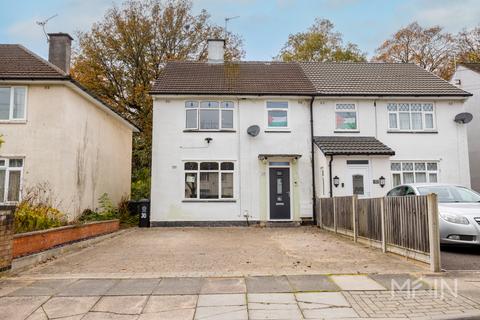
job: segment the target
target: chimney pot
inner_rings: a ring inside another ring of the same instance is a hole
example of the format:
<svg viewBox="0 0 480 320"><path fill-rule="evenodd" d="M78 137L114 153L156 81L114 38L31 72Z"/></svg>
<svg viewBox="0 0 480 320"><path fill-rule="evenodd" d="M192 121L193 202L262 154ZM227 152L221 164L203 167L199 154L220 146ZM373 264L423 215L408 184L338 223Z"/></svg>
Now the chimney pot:
<svg viewBox="0 0 480 320"><path fill-rule="evenodd" d="M69 34L65 33L49 33L49 53L48 58L49 62L53 64L68 74L70 70L71 50L71 43L73 39Z"/></svg>
<svg viewBox="0 0 480 320"><path fill-rule="evenodd" d="M211 63L223 63L224 61L225 44L225 40L223 39L209 39L207 40L208 46L208 62Z"/></svg>

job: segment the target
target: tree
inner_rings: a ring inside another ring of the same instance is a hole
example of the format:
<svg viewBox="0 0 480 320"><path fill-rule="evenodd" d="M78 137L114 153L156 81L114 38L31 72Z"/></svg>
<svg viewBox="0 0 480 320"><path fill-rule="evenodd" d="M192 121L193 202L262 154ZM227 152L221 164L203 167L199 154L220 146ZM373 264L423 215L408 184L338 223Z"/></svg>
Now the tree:
<svg viewBox="0 0 480 320"><path fill-rule="evenodd" d="M307 31L289 35L288 40L285 44L276 58L283 61L315 61L319 62L338 61L353 61L351 62L365 61L365 54L360 51L357 45L351 43L343 44L342 36L339 32L335 32L333 23L326 19L319 19L317 18L314 23Z"/></svg>
<svg viewBox="0 0 480 320"><path fill-rule="evenodd" d="M476 63L480 63L480 25L470 30L465 29L458 33L456 38L457 40L458 54L457 58L459 62Z"/></svg>
<svg viewBox="0 0 480 320"><path fill-rule="evenodd" d="M395 33L390 39L385 40L381 46L376 51L376 55L372 60L377 61L403 63L414 63L446 79L453 73L453 57L455 53L455 42L451 34L444 32L441 26L435 26L428 28L421 27L417 22L413 22Z"/></svg>
<svg viewBox="0 0 480 320"><path fill-rule="evenodd" d="M210 23L208 14L204 9L198 15L192 14L192 3L188 0L160 0L138 1L132 0L124 3L119 7L115 6L108 10L102 20L94 24L89 32L78 32L79 47L75 50L72 76L86 87L108 103L120 113L138 125L142 133L134 135L133 148L133 181L149 175L151 159L152 101L148 93L153 82L161 73L165 62L175 60L206 60L208 38L225 36L223 28ZM225 35L227 45L225 59L234 60L243 56L242 41L237 35L229 33ZM134 190L145 190L145 188L139 187ZM143 197L148 195L138 195Z"/></svg>

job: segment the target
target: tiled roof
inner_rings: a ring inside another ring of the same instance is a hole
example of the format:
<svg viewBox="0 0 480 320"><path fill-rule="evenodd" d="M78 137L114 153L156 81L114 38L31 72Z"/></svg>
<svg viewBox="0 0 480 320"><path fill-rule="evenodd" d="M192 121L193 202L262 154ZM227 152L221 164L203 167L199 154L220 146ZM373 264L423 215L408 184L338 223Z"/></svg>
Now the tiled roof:
<svg viewBox="0 0 480 320"><path fill-rule="evenodd" d="M0 44L0 80L8 81L17 80L52 80L67 81L71 83L91 97L118 115L137 131L139 131L138 127L131 121L123 116L111 106L106 103L92 92L84 87L59 68L37 55L21 45L15 44Z"/></svg>
<svg viewBox="0 0 480 320"><path fill-rule="evenodd" d="M151 92L158 94L224 94L265 95L271 94L278 95L313 95L315 91L310 81L306 78L299 64L293 63L271 62L227 62L223 64L215 64L199 62L168 62L165 67L160 77L155 83Z"/></svg>
<svg viewBox="0 0 480 320"><path fill-rule="evenodd" d="M470 94L456 87L444 80L414 64L406 63L325 63L306 62L308 63L301 63L302 68L315 87L318 94L323 95L370 95L375 96L379 95L410 96L468 96Z"/></svg>
<svg viewBox="0 0 480 320"><path fill-rule="evenodd" d="M478 73L480 73L480 63L463 63L459 64L469 69Z"/></svg>
<svg viewBox="0 0 480 320"><path fill-rule="evenodd" d="M13 44L0 44L0 79L9 79L13 80L16 79L20 80L27 79L65 79L69 77L62 70L38 56L21 45Z"/></svg>
<svg viewBox="0 0 480 320"><path fill-rule="evenodd" d="M314 95L321 96L344 95L353 96L357 95L378 96L468 96L471 95L429 72L413 64L375 63L326 63L310 62L302 63L292 62L288 63L276 62L228 62L224 64L212 64L200 62L169 62L152 88L151 93L156 94L227 94L260 95Z"/></svg>
<svg viewBox="0 0 480 320"><path fill-rule="evenodd" d="M324 155L395 155L395 151L390 148L378 140L374 137L341 136L318 136L313 138L315 143L318 146Z"/></svg>

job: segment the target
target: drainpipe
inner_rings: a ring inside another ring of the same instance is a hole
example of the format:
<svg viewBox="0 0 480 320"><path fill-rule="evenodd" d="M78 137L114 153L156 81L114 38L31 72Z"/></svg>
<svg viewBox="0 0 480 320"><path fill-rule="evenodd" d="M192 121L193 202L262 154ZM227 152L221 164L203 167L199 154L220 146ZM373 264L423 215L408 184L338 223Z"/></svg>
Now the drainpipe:
<svg viewBox="0 0 480 320"><path fill-rule="evenodd" d="M332 169L333 155L330 155L329 166L329 180L330 198L334 197L333 196L333 184Z"/></svg>
<svg viewBox="0 0 480 320"><path fill-rule="evenodd" d="M316 206L316 193L315 172L315 167L314 146L314 131L313 108L314 96L312 96L310 102L310 120L311 142L311 151L312 183L312 203L313 221L314 225L317 225L317 220L315 212Z"/></svg>

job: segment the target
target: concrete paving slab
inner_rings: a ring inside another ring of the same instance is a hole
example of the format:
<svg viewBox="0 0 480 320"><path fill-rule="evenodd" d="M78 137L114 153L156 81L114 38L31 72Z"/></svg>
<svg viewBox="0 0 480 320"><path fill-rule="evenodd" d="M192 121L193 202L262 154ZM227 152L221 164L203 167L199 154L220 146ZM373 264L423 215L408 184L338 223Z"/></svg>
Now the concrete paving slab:
<svg viewBox="0 0 480 320"><path fill-rule="evenodd" d="M298 301L299 305L302 310L307 309L314 309L319 308L336 306L337 307L350 307L350 305L344 296L339 292L323 292L315 293L311 292L309 293L295 293L297 302Z"/></svg>
<svg viewBox="0 0 480 320"><path fill-rule="evenodd" d="M26 320L49 320L47 316L43 310L42 308L38 308L35 312L30 315Z"/></svg>
<svg viewBox="0 0 480 320"><path fill-rule="evenodd" d="M245 278L247 290L250 293L268 293L289 292L293 291L286 277L284 276L256 276L250 277Z"/></svg>
<svg viewBox="0 0 480 320"><path fill-rule="evenodd" d="M15 291L23 287L32 283L34 281L30 280L2 280L4 281L0 281L0 297L3 296L9 295L10 293Z"/></svg>
<svg viewBox="0 0 480 320"><path fill-rule="evenodd" d="M304 319L298 307L295 309L278 309L270 310L272 309L265 310L257 309L253 310L249 310L249 318L252 320L262 320L266 319L283 320L297 320Z"/></svg>
<svg viewBox="0 0 480 320"><path fill-rule="evenodd" d="M248 303L248 309L251 310L283 310L298 309L298 305L295 303Z"/></svg>
<svg viewBox="0 0 480 320"><path fill-rule="evenodd" d="M194 295L163 295L159 296L151 296L148 301L144 309L143 313L156 313L181 309L188 309L195 308L197 302L198 296Z"/></svg>
<svg viewBox="0 0 480 320"><path fill-rule="evenodd" d="M161 279L122 279L107 291L106 295L117 295L122 296L127 295L131 296L132 295L150 295L153 291L158 285Z"/></svg>
<svg viewBox="0 0 480 320"><path fill-rule="evenodd" d="M156 295L161 295L166 294L164 295L189 294L199 294L203 283L203 278L198 278L184 277L182 278L163 278L160 282L156 289L154 289L153 294Z"/></svg>
<svg viewBox="0 0 480 320"><path fill-rule="evenodd" d="M193 308L191 309L182 309L172 310L155 313L147 313L141 314L138 318L138 320L193 320L195 309Z"/></svg>
<svg viewBox="0 0 480 320"><path fill-rule="evenodd" d="M331 278L341 290L350 291L358 291L379 290L386 290L384 287L367 276L363 275L332 275Z"/></svg>
<svg viewBox="0 0 480 320"><path fill-rule="evenodd" d="M305 319L337 319L354 318L358 318L358 315L353 308L339 308L314 309L303 310L303 312Z"/></svg>
<svg viewBox="0 0 480 320"><path fill-rule="evenodd" d="M281 304L296 303L295 295L292 293L275 293L271 294L249 294L247 295L247 299L248 303L262 303L266 304L268 303L272 304L274 303Z"/></svg>
<svg viewBox="0 0 480 320"><path fill-rule="evenodd" d="M87 313L101 297L95 296L90 296L88 297L53 297L47 302L43 306L43 308L49 319L50 318L56 318L72 316L82 315Z"/></svg>
<svg viewBox="0 0 480 320"><path fill-rule="evenodd" d="M246 305L246 294L212 294L210 295L200 295L197 303L197 307L216 306L239 306Z"/></svg>
<svg viewBox="0 0 480 320"><path fill-rule="evenodd" d="M295 292L321 291L340 291L339 287L326 275L288 275L287 277L292 287Z"/></svg>
<svg viewBox="0 0 480 320"><path fill-rule="evenodd" d="M97 296L106 294L107 291L116 284L120 280L106 279L81 279L68 286L60 291L57 295L60 296Z"/></svg>
<svg viewBox="0 0 480 320"><path fill-rule="evenodd" d="M35 297L4 297L0 298L0 314L2 319L17 320L23 320L31 314L45 302L50 298L47 296L37 296Z"/></svg>
<svg viewBox="0 0 480 320"><path fill-rule="evenodd" d="M72 284L76 280L70 279L51 279L47 280L38 280L11 293L8 295L15 296L51 296L55 295L61 291L65 287Z"/></svg>
<svg viewBox="0 0 480 320"><path fill-rule="evenodd" d="M396 291L405 290L427 290L431 288L426 282L412 275L408 274L374 274L369 276L388 290Z"/></svg>
<svg viewBox="0 0 480 320"><path fill-rule="evenodd" d="M89 312L82 318L80 319L85 320L137 320L138 316L139 315L127 315L111 313L97 312Z"/></svg>
<svg viewBox="0 0 480 320"><path fill-rule="evenodd" d="M206 278L202 285L200 293L202 294L225 293L246 293L246 286L244 278Z"/></svg>
<svg viewBox="0 0 480 320"><path fill-rule="evenodd" d="M106 312L124 314L140 314L142 311L148 299L148 296L103 296L97 303L91 311Z"/></svg>
<svg viewBox="0 0 480 320"><path fill-rule="evenodd" d="M216 306L212 307L197 307L195 314L195 320L226 320L224 319L233 320L248 320L248 314L246 306Z"/></svg>

